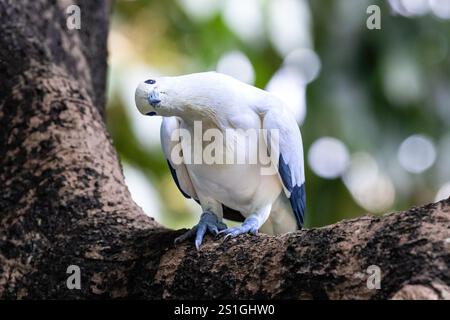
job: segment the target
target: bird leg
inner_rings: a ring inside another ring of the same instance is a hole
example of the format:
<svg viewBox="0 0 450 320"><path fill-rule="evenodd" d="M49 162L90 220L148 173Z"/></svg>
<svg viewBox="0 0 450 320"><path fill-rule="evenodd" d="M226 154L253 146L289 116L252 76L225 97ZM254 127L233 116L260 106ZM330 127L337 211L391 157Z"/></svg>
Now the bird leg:
<svg viewBox="0 0 450 320"><path fill-rule="evenodd" d="M195 245L198 251L200 246L207 231L216 236L221 231L227 228L226 224L219 220L218 216L211 212L205 211L201 216L200 220L197 225L182 235L175 239L175 245L195 236Z"/></svg>

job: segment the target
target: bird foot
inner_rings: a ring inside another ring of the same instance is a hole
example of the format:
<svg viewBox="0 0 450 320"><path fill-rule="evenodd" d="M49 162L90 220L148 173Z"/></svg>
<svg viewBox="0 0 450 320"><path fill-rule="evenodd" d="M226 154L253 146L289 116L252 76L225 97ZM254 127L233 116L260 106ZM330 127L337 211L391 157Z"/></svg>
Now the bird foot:
<svg viewBox="0 0 450 320"><path fill-rule="evenodd" d="M241 226L229 228L223 230L218 233L221 234L225 234L224 240L231 238L233 238L241 234L249 233L256 234L258 233L259 226L258 221L254 217L250 217L245 220Z"/></svg>
<svg viewBox="0 0 450 320"><path fill-rule="evenodd" d="M218 235L220 231L224 230L227 228L226 224L220 221L218 217L214 214L210 212L206 211L206 212L202 213L199 223L191 229L182 235L176 238L174 242L178 244L186 240L195 236L195 245L198 251L200 246L207 231L214 235Z"/></svg>

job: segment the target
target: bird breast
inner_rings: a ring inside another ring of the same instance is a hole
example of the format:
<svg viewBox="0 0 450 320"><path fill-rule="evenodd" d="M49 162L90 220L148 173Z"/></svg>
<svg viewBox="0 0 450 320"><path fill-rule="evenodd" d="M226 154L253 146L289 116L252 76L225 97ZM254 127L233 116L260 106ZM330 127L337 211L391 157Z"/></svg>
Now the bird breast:
<svg viewBox="0 0 450 320"><path fill-rule="evenodd" d="M211 198L233 209L241 211L244 215L251 214L253 210L274 202L282 189L277 173L273 167L267 154L265 141L260 130L249 128L245 129L228 127L224 130L220 130L213 126L204 126L201 131L192 130L193 135L191 141L185 140L182 146L183 156L190 159L185 163L196 191L205 197Z"/></svg>

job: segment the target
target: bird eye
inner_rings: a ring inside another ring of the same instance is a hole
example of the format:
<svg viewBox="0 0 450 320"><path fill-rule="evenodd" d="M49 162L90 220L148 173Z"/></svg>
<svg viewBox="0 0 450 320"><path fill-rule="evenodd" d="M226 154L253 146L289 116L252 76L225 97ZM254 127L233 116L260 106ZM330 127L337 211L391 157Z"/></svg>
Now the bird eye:
<svg viewBox="0 0 450 320"><path fill-rule="evenodd" d="M148 79L150 80L146 80L145 83L148 84L154 84L156 81L152 79Z"/></svg>

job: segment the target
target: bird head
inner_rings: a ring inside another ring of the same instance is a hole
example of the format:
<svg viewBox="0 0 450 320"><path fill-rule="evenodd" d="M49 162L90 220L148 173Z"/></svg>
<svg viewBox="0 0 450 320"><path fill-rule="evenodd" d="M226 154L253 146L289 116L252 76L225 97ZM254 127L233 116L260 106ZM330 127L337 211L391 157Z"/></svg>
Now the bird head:
<svg viewBox="0 0 450 320"><path fill-rule="evenodd" d="M202 114L202 117L212 114L211 107L218 107L233 99L227 88L235 84L236 80L229 80L233 78L228 76L214 72L204 72L172 77L161 77L148 79L140 83L136 89L135 94L135 102L138 109L143 115L178 116L185 118L195 118Z"/></svg>
<svg viewBox="0 0 450 320"><path fill-rule="evenodd" d="M140 83L136 89L135 94L135 102L138 109L142 114L151 116L156 115L163 115L165 110L168 107L166 101L166 93L163 89L164 85L164 78L153 78L144 81Z"/></svg>

